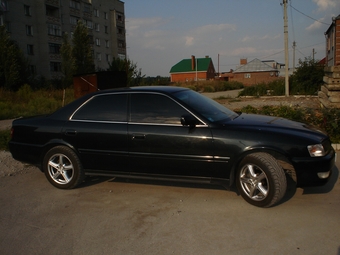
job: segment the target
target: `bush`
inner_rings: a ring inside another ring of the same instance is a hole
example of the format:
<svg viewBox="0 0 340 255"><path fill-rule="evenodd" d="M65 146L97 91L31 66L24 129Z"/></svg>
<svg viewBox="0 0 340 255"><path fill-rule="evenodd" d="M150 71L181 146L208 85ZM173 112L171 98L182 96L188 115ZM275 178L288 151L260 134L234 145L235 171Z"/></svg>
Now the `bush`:
<svg viewBox="0 0 340 255"><path fill-rule="evenodd" d="M260 83L256 85L246 87L241 91L240 96L252 96L257 97L270 95L275 96L285 95L285 87L284 80L278 80L267 83Z"/></svg>

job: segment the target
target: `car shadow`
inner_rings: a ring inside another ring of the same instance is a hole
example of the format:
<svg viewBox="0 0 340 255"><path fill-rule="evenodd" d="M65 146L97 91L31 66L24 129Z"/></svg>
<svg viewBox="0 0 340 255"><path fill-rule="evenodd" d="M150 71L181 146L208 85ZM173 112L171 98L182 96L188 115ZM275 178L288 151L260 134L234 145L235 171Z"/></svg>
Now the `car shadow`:
<svg viewBox="0 0 340 255"><path fill-rule="evenodd" d="M332 170L332 174L329 180L325 185L321 186L302 187L303 193L302 192L303 195L310 194L319 194L328 193L332 191L339 177L339 170L335 165ZM285 195L281 201L276 205L274 207L278 205L282 204L288 201L292 198L293 198L296 192L297 188L296 184L288 175L287 178L287 190Z"/></svg>
<svg viewBox="0 0 340 255"><path fill-rule="evenodd" d="M95 185L112 180L115 177L105 176L85 176L84 180L77 188L77 189L89 187L93 185Z"/></svg>
<svg viewBox="0 0 340 255"><path fill-rule="evenodd" d="M204 183L190 182L181 181L161 180L143 178L141 179L133 178L129 178L117 177L111 179L110 182L128 183L135 184L149 185L160 186L177 187L188 188L205 189L222 190L226 190L226 188L221 185L215 184Z"/></svg>

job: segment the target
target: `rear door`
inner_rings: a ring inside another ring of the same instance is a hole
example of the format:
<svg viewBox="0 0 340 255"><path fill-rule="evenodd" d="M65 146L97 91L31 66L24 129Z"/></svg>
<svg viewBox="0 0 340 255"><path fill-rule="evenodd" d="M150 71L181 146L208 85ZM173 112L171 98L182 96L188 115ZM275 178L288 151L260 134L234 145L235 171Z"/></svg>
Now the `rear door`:
<svg viewBox="0 0 340 255"><path fill-rule="evenodd" d="M156 93L131 93L130 98L130 112L128 128L129 154L129 167L132 173L158 174L176 176L200 176L211 177L214 173L214 169L211 167L213 163L213 142L211 132L208 126L198 120L198 125L192 128L181 125L181 116L192 114L167 95Z"/></svg>
<svg viewBox="0 0 340 255"><path fill-rule="evenodd" d="M109 94L96 96L90 100L77 110L65 126L63 130L63 139L77 149L80 155L82 164L85 169L113 171L127 171L128 144L127 137L127 94Z"/></svg>

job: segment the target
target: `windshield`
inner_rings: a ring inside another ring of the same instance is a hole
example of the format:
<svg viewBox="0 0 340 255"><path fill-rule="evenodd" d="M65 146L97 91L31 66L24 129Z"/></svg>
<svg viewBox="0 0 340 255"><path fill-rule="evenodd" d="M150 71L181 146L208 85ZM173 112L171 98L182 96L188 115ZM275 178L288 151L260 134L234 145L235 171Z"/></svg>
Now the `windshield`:
<svg viewBox="0 0 340 255"><path fill-rule="evenodd" d="M174 96L179 100L191 108L199 113L207 119L212 122L216 122L224 120L228 120L236 118L239 115L234 112L215 101L196 92L192 90L187 90L174 93Z"/></svg>

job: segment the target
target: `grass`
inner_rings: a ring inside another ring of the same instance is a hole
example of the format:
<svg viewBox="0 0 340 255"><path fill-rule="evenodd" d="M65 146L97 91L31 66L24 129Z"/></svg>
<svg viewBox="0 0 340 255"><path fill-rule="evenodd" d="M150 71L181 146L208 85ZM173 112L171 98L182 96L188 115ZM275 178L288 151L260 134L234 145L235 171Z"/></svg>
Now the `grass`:
<svg viewBox="0 0 340 255"><path fill-rule="evenodd" d="M69 103L74 100L74 94L73 89L65 89L65 100L63 97L64 92L61 90L43 90L33 91L28 85L24 85L19 91L15 92L11 92L3 90L0 90L0 120L31 116L51 113L60 108L65 104Z"/></svg>

